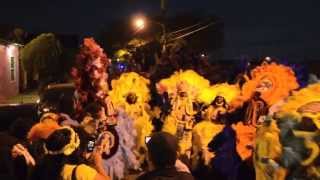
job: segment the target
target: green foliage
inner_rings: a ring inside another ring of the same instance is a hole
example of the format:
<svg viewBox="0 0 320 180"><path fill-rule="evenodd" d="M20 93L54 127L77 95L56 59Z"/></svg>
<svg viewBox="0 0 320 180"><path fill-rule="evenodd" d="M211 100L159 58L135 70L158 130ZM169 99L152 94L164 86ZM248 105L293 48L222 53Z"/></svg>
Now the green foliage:
<svg viewBox="0 0 320 180"><path fill-rule="evenodd" d="M126 49L120 49L116 51L114 55L115 58L119 60L117 61L123 61L128 60L125 58L132 56L132 54Z"/></svg>
<svg viewBox="0 0 320 180"><path fill-rule="evenodd" d="M53 76L59 71L59 59L62 53L62 49L61 46L60 41L56 39L55 35L51 33L41 34L26 45L24 47L21 51L21 58L23 67L27 72L28 74L33 76L35 75L39 75L39 77L42 78ZM41 76L46 76L44 77L40 77Z"/></svg>

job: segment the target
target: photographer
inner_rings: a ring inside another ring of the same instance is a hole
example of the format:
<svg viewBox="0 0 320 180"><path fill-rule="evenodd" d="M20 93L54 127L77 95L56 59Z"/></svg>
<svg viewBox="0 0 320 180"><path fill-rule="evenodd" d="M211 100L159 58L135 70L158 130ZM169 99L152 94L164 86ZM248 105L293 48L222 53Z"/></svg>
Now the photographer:
<svg viewBox="0 0 320 180"><path fill-rule="evenodd" d="M62 179L65 180L102 180L109 179L104 170L102 166L102 162L101 151L100 147L95 148L92 153L88 154L83 148L88 146L86 140L81 142L78 134L72 128L68 127L62 127L52 133L45 141L44 147L46 154L44 158L37 164L34 171L32 175L32 179L37 180L43 179L52 180ZM89 158L89 162L85 160L85 154Z"/></svg>

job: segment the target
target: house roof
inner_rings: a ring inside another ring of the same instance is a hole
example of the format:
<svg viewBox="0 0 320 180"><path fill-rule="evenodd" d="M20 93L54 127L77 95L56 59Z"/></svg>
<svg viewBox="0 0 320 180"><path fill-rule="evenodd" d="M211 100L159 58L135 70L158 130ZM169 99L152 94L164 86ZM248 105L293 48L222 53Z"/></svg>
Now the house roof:
<svg viewBox="0 0 320 180"><path fill-rule="evenodd" d="M5 45L10 45L8 44L13 45L11 44L18 46L22 46L24 45L14 42L10 41L0 38L0 44Z"/></svg>
<svg viewBox="0 0 320 180"><path fill-rule="evenodd" d="M0 44L4 45L11 44L10 41L5 40L5 39L0 38Z"/></svg>

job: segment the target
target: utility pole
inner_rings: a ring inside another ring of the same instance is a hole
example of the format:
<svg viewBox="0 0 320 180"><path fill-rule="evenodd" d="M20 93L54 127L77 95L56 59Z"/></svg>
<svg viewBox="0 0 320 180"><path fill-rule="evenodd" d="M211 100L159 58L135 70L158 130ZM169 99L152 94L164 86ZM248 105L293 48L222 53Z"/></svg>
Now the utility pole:
<svg viewBox="0 0 320 180"><path fill-rule="evenodd" d="M167 42L166 37L167 39L166 34L166 26L165 22L166 16L166 1L168 0L160 0L161 2L160 4L161 8L160 6L161 10L161 21L163 22L159 23L161 26L162 32L162 36L160 41L162 41L162 52L165 52L166 48L166 44Z"/></svg>
<svg viewBox="0 0 320 180"><path fill-rule="evenodd" d="M163 18L164 18L164 17L166 13L166 1L168 0L161 0L161 10Z"/></svg>

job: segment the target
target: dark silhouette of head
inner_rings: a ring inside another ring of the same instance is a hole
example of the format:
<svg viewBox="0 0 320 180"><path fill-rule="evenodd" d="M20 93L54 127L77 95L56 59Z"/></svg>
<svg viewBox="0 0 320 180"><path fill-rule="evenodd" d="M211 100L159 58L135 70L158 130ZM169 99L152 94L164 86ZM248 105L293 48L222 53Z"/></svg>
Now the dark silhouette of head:
<svg viewBox="0 0 320 180"><path fill-rule="evenodd" d="M136 103L138 98L135 93L129 93L126 98L126 101L130 104L135 104Z"/></svg>
<svg viewBox="0 0 320 180"><path fill-rule="evenodd" d="M151 138L147 144L148 152L149 157L155 167L158 168L170 167L174 166L177 158L178 144L176 137L168 133L164 132L159 132L154 134L153 134Z"/></svg>
<svg viewBox="0 0 320 180"><path fill-rule="evenodd" d="M47 149L51 151L57 151L61 149L70 142L71 136L70 138L71 134L70 131L66 129L59 129L55 131L48 137L49 138L45 141L46 147Z"/></svg>
<svg viewBox="0 0 320 180"><path fill-rule="evenodd" d="M65 164L80 164L84 162L81 149L81 144L70 153L72 154L64 154L63 152L54 154L46 154L40 161L36 166L32 175L31 178L36 180L45 179L52 180L61 179L61 173L63 168ZM57 152L61 151L64 147L70 143L72 134L70 130L63 128L55 131L45 140L44 144L48 152Z"/></svg>
<svg viewBox="0 0 320 180"><path fill-rule="evenodd" d="M91 116L95 119L99 119L100 117L100 113L103 107L100 103L96 102L92 102L94 103L91 103L85 107L85 112Z"/></svg>
<svg viewBox="0 0 320 180"><path fill-rule="evenodd" d="M25 118L18 118L10 125L9 130L9 134L19 139L20 140L26 140L27 134L31 128L35 123L36 122L31 119Z"/></svg>

